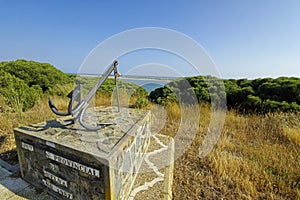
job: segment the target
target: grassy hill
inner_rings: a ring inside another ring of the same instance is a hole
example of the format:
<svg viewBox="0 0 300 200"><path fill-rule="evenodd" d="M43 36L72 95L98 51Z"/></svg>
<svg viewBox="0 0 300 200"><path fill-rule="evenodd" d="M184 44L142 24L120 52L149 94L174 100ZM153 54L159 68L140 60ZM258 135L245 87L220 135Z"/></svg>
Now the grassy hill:
<svg viewBox="0 0 300 200"><path fill-rule="evenodd" d="M300 170L299 166L300 162L300 114L279 112L275 113L270 113L264 116L255 114L249 115L243 115L233 110L227 112L225 123L222 133L218 142L213 151L203 158L199 158L199 149L208 130L208 126L211 112L209 105L199 105L201 114L200 126L196 136L191 145L184 154L175 161L173 192L174 199L178 200L187 199L300 199ZM49 110L46 99L45 99L31 109L25 112L20 115L16 113L0 113L0 157L5 159L16 160L15 144L13 136L13 128L18 126L42 121L52 119L57 117ZM181 123L181 112L178 104L170 104L165 107L168 117L164 127L161 129L160 133L174 137ZM53 100L58 104L59 109L66 109L66 100L62 97L56 96ZM99 101L103 105L111 105L111 99L103 96ZM193 105L185 111L192 113L194 110ZM152 128L156 128L154 123ZM158 110L163 111L160 107Z"/></svg>
<svg viewBox="0 0 300 200"><path fill-rule="evenodd" d="M208 131L211 111L209 105L200 105L200 125L197 133L191 145L183 155L175 161L174 182L173 189L174 199L178 200L183 199L295 199L300 199L300 114L279 112L262 115L253 114L249 115L243 115L233 110L227 111L225 122L221 135L214 149L204 158L199 158L199 149ZM181 116L180 109L177 104L169 104L166 108L168 115L166 125L160 132L174 137L181 123ZM185 111L189 113L193 113L197 105L193 105ZM188 129L186 134L189 134Z"/></svg>
<svg viewBox="0 0 300 200"><path fill-rule="evenodd" d="M203 101L205 98L209 99L209 94L205 91L207 87L206 81L201 81L199 77L190 77L190 81L195 93L201 95L201 104L192 104L187 106L185 112L193 113L196 108L200 109L200 123L195 137L191 145L182 156L175 161L173 192L175 200L190 199L300 199L300 116L298 110L281 110L277 108L273 110L265 109L263 113L255 112L243 112L246 108L251 111L253 104L243 104L242 98L249 99L258 97L262 100L258 105L263 105L268 101L284 102L298 105L299 79L295 78L264 79L258 80L231 80L225 81L225 86L235 97L229 101L225 122L221 135L215 148L205 158L199 158L199 149L208 131L211 114L211 108L208 102ZM43 83L43 78L32 80L24 80L15 72L7 70L12 66L16 67L13 62L0 63L1 86L0 91L0 158L13 162L17 162L13 132L13 128L19 126L57 118L50 110L47 104L47 97L51 94L53 100L59 109L66 109L68 100L63 94L68 93L73 86L69 76L57 71L53 66L43 72L42 66L47 65L34 62L21 60L16 62L28 64L33 63L38 69L25 68L28 74L36 73L47 74L44 78L53 75L62 77L63 84L57 82L53 79L49 78L50 85L55 85L55 88ZM181 124L181 106L171 99L167 100L166 96L160 96L160 103L167 101L162 108L153 103L145 103L146 108L151 108L156 116L163 115L165 111L167 116L166 121L159 133L174 137ZM125 86L119 83L121 88L120 92L122 103L137 107L138 100L145 99L147 95L145 91L133 85ZM113 80L108 80L108 82L96 96L95 106L110 106L113 100ZM14 101L21 103L22 109L17 112L15 107ZM24 105L29 99L34 99L36 94L37 98L32 105ZM156 95L162 92L169 94L166 88L156 90ZM152 128L156 129L156 123L153 123ZM51 69L57 72L52 74ZM180 147L175 144L175 149ZM192 118L193 114L187 116ZM188 129L185 134L189 134Z"/></svg>

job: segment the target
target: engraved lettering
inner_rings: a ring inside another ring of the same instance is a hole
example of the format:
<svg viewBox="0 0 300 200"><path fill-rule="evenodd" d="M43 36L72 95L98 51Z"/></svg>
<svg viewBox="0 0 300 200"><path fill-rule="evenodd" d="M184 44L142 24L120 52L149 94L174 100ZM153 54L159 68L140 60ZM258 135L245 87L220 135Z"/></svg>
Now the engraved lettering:
<svg viewBox="0 0 300 200"><path fill-rule="evenodd" d="M46 151L46 158L48 158L52 160L54 160L54 154L50 153Z"/></svg>
<svg viewBox="0 0 300 200"><path fill-rule="evenodd" d="M59 177L58 177L51 173L45 170L43 170L44 174L44 176L60 184L61 185L66 186L64 187L68 187L68 185L67 181Z"/></svg>
<svg viewBox="0 0 300 200"><path fill-rule="evenodd" d="M88 167L81 165L79 167L80 172L81 171L86 171L86 168Z"/></svg>
<svg viewBox="0 0 300 200"><path fill-rule="evenodd" d="M75 169L83 172L90 175L95 176L99 178L100 178L100 171L96 169L92 168L68 159L54 154L47 151L46 152L46 157L57 162Z"/></svg>
<svg viewBox="0 0 300 200"><path fill-rule="evenodd" d="M51 147L54 148L55 148L55 144L51 142L47 141L46 140L46 145Z"/></svg>
<svg viewBox="0 0 300 200"><path fill-rule="evenodd" d="M90 168L88 171L88 174L92 175L93 174Z"/></svg>
<svg viewBox="0 0 300 200"><path fill-rule="evenodd" d="M30 151L34 151L34 149L32 145L22 142L21 141L21 146L22 148Z"/></svg>
<svg viewBox="0 0 300 200"><path fill-rule="evenodd" d="M59 171L59 166L56 165L52 163L49 163L50 169L55 172Z"/></svg>
<svg viewBox="0 0 300 200"><path fill-rule="evenodd" d="M74 168L78 170L79 170L79 168L78 163L74 163Z"/></svg>
<svg viewBox="0 0 300 200"><path fill-rule="evenodd" d="M71 167L72 165L71 161L72 162L73 161L67 160L66 161L66 165Z"/></svg>
<svg viewBox="0 0 300 200"><path fill-rule="evenodd" d="M73 199L73 195L70 193L56 186L49 181L48 181L44 179L42 179L42 181L44 185L52 190L57 193L69 199Z"/></svg>

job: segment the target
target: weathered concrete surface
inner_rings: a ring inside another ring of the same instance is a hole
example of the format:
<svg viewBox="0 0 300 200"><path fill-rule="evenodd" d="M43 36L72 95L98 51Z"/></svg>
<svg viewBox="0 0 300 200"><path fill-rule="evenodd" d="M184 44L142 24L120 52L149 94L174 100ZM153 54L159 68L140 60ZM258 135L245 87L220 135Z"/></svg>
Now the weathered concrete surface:
<svg viewBox="0 0 300 200"><path fill-rule="evenodd" d="M157 134L151 136L150 144L146 155L144 159L137 178L132 189L129 200L137 199L150 200L154 199L171 200L172 198L173 171L174 165L174 140L167 136Z"/></svg>
<svg viewBox="0 0 300 200"><path fill-rule="evenodd" d="M4 182L1 186L0 192L8 198L49 198L45 192L56 199L157 199L172 199L171 187L172 187L174 147L173 139L159 135L152 135L150 130L151 116L149 111L122 108L120 113L113 108L106 108L89 113L85 117L86 123L95 124L101 122L112 123L98 131L87 131L78 124L69 123L71 119L67 117L31 125L18 128L14 130L19 158L21 175L28 182L44 192L37 195L32 186L30 186L20 178L12 177L3 171Z"/></svg>
<svg viewBox="0 0 300 200"><path fill-rule="evenodd" d="M123 108L120 113L110 108L108 108L89 114L85 118L86 122L91 124L102 122L113 124L97 131L87 131L77 124L71 124L68 118L63 118L32 125L21 127L14 130L21 171L22 177L33 185L42 189L47 189L50 195L59 199L128 199L133 184L150 142L150 122L151 117L148 111Z"/></svg>
<svg viewBox="0 0 300 200"><path fill-rule="evenodd" d="M159 199L168 200L172 199L172 192L173 166L173 158L174 148L173 139L162 135L153 135L150 140L150 144L147 153L142 162L142 165L136 179L128 199L133 200L138 200L143 199L148 200ZM27 183L17 175L13 174L11 171L18 169L18 166L11 166L7 163L0 161L0 195L1 199L20 200L25 200L29 199L34 200L49 200L50 198L47 193L47 190L41 190L37 191L36 188ZM2 167L3 162L6 168Z"/></svg>

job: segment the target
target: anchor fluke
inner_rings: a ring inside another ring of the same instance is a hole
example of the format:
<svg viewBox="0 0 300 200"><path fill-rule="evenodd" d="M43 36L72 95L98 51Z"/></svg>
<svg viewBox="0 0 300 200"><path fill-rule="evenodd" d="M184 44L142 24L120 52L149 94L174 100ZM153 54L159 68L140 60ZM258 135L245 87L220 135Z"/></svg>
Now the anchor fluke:
<svg viewBox="0 0 300 200"><path fill-rule="evenodd" d="M59 112L56 106L55 106L50 98L48 98L48 102L49 106L53 113L55 113L56 115L63 116L67 116L71 114L68 112Z"/></svg>

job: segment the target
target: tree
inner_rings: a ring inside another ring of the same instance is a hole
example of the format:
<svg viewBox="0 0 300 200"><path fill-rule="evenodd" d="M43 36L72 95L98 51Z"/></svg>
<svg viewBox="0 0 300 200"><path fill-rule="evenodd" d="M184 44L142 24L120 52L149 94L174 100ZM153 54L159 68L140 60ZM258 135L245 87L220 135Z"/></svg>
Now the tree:
<svg viewBox="0 0 300 200"><path fill-rule="evenodd" d="M16 111L25 111L33 107L38 100L39 98L39 94L40 90L39 86L30 87L22 80L0 69L0 93L4 98L6 103L12 108Z"/></svg>
<svg viewBox="0 0 300 200"><path fill-rule="evenodd" d="M265 112L273 112L278 110L285 111L298 111L300 106L300 78L292 77L291 78L285 77L280 77L276 79L270 78L261 78L252 80L242 79L234 80L236 79L221 80L211 76L198 76L194 77L187 77L186 79L182 78L174 81L168 84L169 87L173 93L167 90L162 89L158 89L150 94L152 101L156 102L159 98L160 103L168 99L174 99L167 96L172 95L178 97L181 99L188 99L191 94L191 87L199 101L203 100L211 103L211 99L214 99L213 103L220 102L225 102L225 98L227 98L227 107L237 109L245 113L254 112L262 113ZM224 82L226 95L223 91L223 82ZM185 84L186 80L187 80L189 84ZM180 101L184 103L186 101Z"/></svg>
<svg viewBox="0 0 300 200"><path fill-rule="evenodd" d="M72 80L68 75L55 68L55 67L47 63L41 63L33 61L19 60L15 60L17 61L5 62L0 63L0 69L1 69L22 80L30 87L34 85L38 85L42 88L43 92L47 92L51 88L58 84L70 83Z"/></svg>

